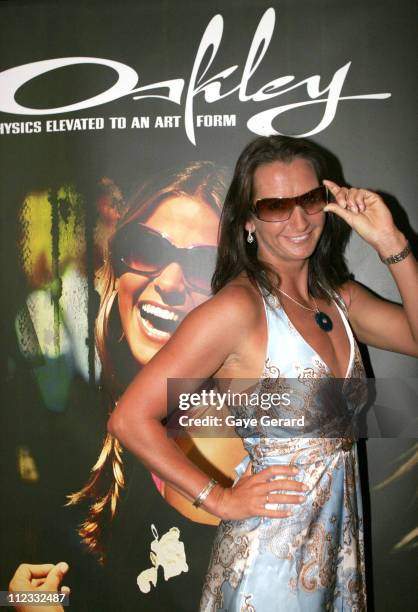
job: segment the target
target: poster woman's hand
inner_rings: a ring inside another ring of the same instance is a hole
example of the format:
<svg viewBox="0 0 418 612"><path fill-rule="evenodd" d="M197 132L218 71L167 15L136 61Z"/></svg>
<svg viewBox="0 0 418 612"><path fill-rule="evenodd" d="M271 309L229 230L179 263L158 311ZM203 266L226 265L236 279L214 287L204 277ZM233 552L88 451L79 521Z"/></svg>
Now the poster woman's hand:
<svg viewBox="0 0 418 612"><path fill-rule="evenodd" d="M60 587L63 578L69 568L68 564L64 562L56 564L33 564L23 563L19 565L9 584L9 591L13 593L24 592L56 592L69 593L70 589L65 586ZM63 612L64 608L60 604L43 606L39 605L34 606L27 604L22 605L16 605L15 608L18 612L28 612L35 609L38 612Z"/></svg>
<svg viewBox="0 0 418 612"><path fill-rule="evenodd" d="M327 204L324 211L336 214L345 221L367 242L383 257L387 257L402 250L406 245L406 239L395 225L390 211L380 196L376 193L366 189L341 187L330 180L322 181L335 198L335 203Z"/></svg>

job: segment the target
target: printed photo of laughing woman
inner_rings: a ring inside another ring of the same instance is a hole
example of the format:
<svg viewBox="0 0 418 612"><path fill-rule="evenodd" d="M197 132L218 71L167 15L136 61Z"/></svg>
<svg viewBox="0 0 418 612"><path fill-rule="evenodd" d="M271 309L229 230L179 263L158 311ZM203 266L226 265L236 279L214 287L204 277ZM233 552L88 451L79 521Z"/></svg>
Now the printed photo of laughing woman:
<svg viewBox="0 0 418 612"><path fill-rule="evenodd" d="M96 346L100 360L104 410L111 414L119 398L131 380L169 339L187 314L208 299L211 293L211 281L216 261L218 229L225 189L227 170L209 161L197 161L176 170L164 172L139 187L127 203L105 250L103 267L98 271L96 286L100 295L100 304L95 327ZM79 530L82 541L103 565L104 571L112 576L111 594L123 593L134 602L141 601L142 609L162 609L180 599L182 608L192 610L202 585L216 525L220 519L202 509L193 507L185 497L148 470L109 433L85 487L69 496L69 505L80 505L86 509L87 515ZM199 438L179 437L176 442L190 459L226 486L230 486L236 476L234 468L246 454L239 438ZM161 578L144 595L137 585L138 574L150 566L150 549L144 542L160 539L173 528L178 529L190 563L179 570L175 581Z"/></svg>

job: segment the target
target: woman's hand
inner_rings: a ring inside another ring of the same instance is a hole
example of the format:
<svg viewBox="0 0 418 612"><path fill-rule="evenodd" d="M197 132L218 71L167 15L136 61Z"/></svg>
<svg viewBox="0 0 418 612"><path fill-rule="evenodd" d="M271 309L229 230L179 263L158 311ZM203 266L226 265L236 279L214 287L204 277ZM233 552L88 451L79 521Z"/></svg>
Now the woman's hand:
<svg viewBox="0 0 418 612"><path fill-rule="evenodd" d="M51 564L30 564L24 563L19 565L9 584L9 592L16 592L25 591L36 592L62 592L69 593L70 589L64 586L59 589L63 577L69 569L68 564L63 561L55 565ZM60 605L48 605L44 606L40 605L32 606L29 603L24 605L16 605L15 608L18 612L29 612L29 610L36 610L36 612L63 612L64 608Z"/></svg>
<svg viewBox="0 0 418 612"><path fill-rule="evenodd" d="M366 189L341 187L330 180L323 180L324 184L330 191L337 202L328 204L323 210L336 214L349 224L362 238L378 251L382 257L387 257L401 251L406 245L406 240L402 233L396 228L390 211L382 199L378 194Z"/></svg>
<svg viewBox="0 0 418 612"><path fill-rule="evenodd" d="M277 465L269 467L254 475L250 475L251 462L245 472L234 487L215 489L213 493L217 495L213 512L223 520L237 520L257 516L280 518L289 516L293 513L288 510L266 508L266 504L302 504L305 500L305 496L300 494L307 491L308 487L303 483L293 479L298 470L294 467L289 465ZM282 493L273 493L278 490L297 492L288 494ZM273 478L280 475L280 479Z"/></svg>

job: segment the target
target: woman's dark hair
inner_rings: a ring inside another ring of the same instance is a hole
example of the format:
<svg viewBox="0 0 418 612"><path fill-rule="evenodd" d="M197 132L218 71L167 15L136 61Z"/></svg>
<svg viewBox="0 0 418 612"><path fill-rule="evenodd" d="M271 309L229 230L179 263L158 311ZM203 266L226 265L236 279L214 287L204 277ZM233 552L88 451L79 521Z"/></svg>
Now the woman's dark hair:
<svg viewBox="0 0 418 612"><path fill-rule="evenodd" d="M311 164L320 183L325 178L330 178L327 166L326 156L320 147L309 140L278 135L257 138L248 144L239 157L229 189L226 196L221 217L217 264L212 280L212 289L215 294L230 281L244 271L252 283L260 287L264 295L275 294L280 283L280 276L267 264L257 259L257 240L250 245L246 239L245 223L250 219L253 202L253 191L254 173L259 166L277 161L289 163L296 159L303 159ZM328 299L330 291L335 290L348 279L349 274L343 254L350 235L350 228L344 221L335 215L327 214L324 229L318 244L309 261L308 286L311 295Z"/></svg>
<svg viewBox="0 0 418 612"><path fill-rule="evenodd" d="M130 223L145 220L165 200L172 197L186 196L205 202L220 216L225 188L225 170L211 161L197 161L179 169L160 173L136 190L126 206L114 234ZM118 440L108 433L104 437L102 449L85 486L80 490L68 496L69 500L68 505L73 505L85 501L89 502L87 517L81 525L78 532L86 546L103 562L106 555L106 538L111 522L115 515L120 494L125 482L123 465L122 448ZM107 247L105 255L105 262L97 276L97 283L101 298L95 329L96 346L102 366L101 383L104 400L108 414L112 412L119 397L139 367L133 358L123 334L117 304L116 278Z"/></svg>

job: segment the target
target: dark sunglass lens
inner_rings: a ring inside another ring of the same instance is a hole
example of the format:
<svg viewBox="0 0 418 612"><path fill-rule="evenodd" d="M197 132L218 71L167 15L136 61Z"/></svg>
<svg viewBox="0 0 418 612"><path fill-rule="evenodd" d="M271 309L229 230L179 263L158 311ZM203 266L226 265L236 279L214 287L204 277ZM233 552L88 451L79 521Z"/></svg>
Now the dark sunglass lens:
<svg viewBox="0 0 418 612"><path fill-rule="evenodd" d="M209 294L211 290L211 279L215 268L217 252L216 247L198 247L198 246L191 249L185 253L185 256L181 263L183 269L187 280L190 286L198 291Z"/></svg>
<svg viewBox="0 0 418 612"><path fill-rule="evenodd" d="M137 271L146 273L153 272L161 268L165 262L165 249L162 247L164 242L162 238L142 228L141 229L127 247L126 253L123 257L124 262L130 267Z"/></svg>
<svg viewBox="0 0 418 612"><path fill-rule="evenodd" d="M162 247L163 240L157 235L143 227L133 223L124 228L116 235L112 245L112 261L118 260L123 262L129 268L137 272L149 273L157 270L161 267L164 250Z"/></svg>
<svg viewBox="0 0 418 612"><path fill-rule="evenodd" d="M283 221L289 218L291 205L288 198L266 198L257 201L256 208L257 215L260 220L267 221Z"/></svg>
<svg viewBox="0 0 418 612"><path fill-rule="evenodd" d="M326 203L326 188L323 186L321 186L307 193L300 197L300 202L303 207L308 214L313 214L321 211L325 207Z"/></svg>

